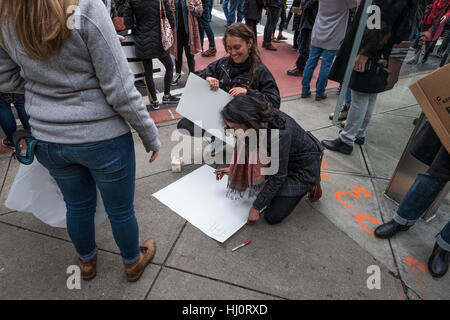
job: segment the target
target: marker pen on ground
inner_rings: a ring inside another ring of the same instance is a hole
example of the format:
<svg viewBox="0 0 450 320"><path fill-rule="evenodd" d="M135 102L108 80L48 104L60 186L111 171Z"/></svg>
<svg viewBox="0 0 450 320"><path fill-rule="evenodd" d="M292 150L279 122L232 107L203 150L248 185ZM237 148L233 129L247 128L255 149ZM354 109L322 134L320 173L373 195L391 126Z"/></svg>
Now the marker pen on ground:
<svg viewBox="0 0 450 320"><path fill-rule="evenodd" d="M239 246L236 247L232 249L232 253L233 252L251 243L253 241L248 241L244 243L239 245Z"/></svg>

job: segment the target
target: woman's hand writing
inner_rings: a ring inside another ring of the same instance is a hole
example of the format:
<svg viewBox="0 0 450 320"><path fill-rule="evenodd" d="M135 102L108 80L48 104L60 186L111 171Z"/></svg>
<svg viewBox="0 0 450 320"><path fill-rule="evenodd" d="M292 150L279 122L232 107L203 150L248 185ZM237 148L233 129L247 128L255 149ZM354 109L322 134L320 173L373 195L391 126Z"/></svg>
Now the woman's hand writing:
<svg viewBox="0 0 450 320"><path fill-rule="evenodd" d="M223 175L228 175L230 170L229 166L228 168L216 169L214 173L215 173L216 177L217 182L218 181L220 180L225 176Z"/></svg>

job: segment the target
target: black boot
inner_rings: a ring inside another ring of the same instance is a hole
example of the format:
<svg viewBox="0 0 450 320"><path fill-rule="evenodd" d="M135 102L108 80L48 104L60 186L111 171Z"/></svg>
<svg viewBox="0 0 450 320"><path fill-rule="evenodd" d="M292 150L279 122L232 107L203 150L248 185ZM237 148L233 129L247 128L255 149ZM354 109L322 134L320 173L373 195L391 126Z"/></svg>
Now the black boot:
<svg viewBox="0 0 450 320"><path fill-rule="evenodd" d="M347 155L351 154L353 150L353 146L349 145L345 143L339 138L338 138L334 140L323 140L321 143L324 147L330 150L339 152Z"/></svg>
<svg viewBox="0 0 450 320"><path fill-rule="evenodd" d="M389 238L393 236L400 231L404 231L409 230L410 226L401 225L396 222L392 220L379 226L375 229L374 233L378 238L385 239Z"/></svg>
<svg viewBox="0 0 450 320"><path fill-rule="evenodd" d="M449 252L443 249L436 243L434 247L431 255L428 261L428 268L431 275L435 278L439 278L445 275L448 270L449 266Z"/></svg>

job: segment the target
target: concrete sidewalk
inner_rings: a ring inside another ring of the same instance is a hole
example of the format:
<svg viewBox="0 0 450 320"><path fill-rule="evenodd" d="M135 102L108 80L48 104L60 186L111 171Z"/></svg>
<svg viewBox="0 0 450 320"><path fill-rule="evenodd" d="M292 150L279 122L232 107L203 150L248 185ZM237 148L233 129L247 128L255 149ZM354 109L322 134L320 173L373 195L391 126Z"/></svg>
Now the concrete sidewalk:
<svg viewBox="0 0 450 320"><path fill-rule="evenodd" d="M150 195L196 169L199 165L187 165L182 175L170 172L170 149L177 143L169 141L171 134L177 127L175 122L158 125L163 147L155 164L148 164L148 156L135 133L137 164L135 207L140 229L140 240L152 237L156 240L158 248L155 258L138 282L131 284L125 280L121 259L108 222L98 227L96 235L99 252L97 277L89 282L81 281L81 290L68 290L66 283L68 276L66 269L77 262L76 253L65 230L49 227L28 213L12 212L3 205L18 168L18 162L6 156L0 157L0 299L393 299L450 299L450 274L439 280L434 280L427 271L426 264L434 243L434 237L450 218L450 198L446 199L435 219L430 222L420 221L414 228L389 241L376 240L371 233L377 224L390 220L396 205L384 197L383 193L413 129L412 120L420 114L420 109L407 88L418 76L401 79L394 89L379 95L376 112L369 127L365 146L356 147L352 155L347 156L329 151L325 154L323 172L323 198L313 205L303 200L292 214L281 225L271 226L262 219L256 223L243 228L223 244L215 242ZM335 108L337 96L330 90L328 99L320 102L309 99L290 98L282 103L281 109L295 118L305 129L310 130L320 139L337 137L338 128L331 125L327 115ZM368 266L379 266L381 273L381 289L368 290L367 281L373 273L367 273ZM231 248L247 240L253 241L250 246L232 253Z"/></svg>

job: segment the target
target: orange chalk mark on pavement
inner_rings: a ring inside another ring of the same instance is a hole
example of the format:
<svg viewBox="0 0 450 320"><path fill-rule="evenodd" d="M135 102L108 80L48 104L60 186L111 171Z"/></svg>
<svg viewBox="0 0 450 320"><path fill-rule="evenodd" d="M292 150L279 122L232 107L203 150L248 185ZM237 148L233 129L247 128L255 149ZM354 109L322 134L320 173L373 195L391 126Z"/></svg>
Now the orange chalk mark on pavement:
<svg viewBox="0 0 450 320"><path fill-rule="evenodd" d="M322 162L321 169L320 167L321 175L321 179L328 179L328 173L322 168L325 167L327 166L327 163Z"/></svg>
<svg viewBox="0 0 450 320"><path fill-rule="evenodd" d="M370 198L372 196L370 192L365 189L361 187L354 187L354 193L347 192L343 191L338 191L335 193L335 197L337 198L340 203L349 209L353 211L357 211L354 208L349 205L344 201L343 201L341 196L343 195L347 195L353 197L360 198L361 196L361 191L363 196Z"/></svg>
<svg viewBox="0 0 450 320"><path fill-rule="evenodd" d="M380 222L378 219L365 215L366 214L357 213L355 217L355 218L357 222L362 228L365 231L373 237L378 240L382 240L380 239L379 239L374 235L373 231L368 228L363 221L363 220L367 220L375 224L380 224Z"/></svg>
<svg viewBox="0 0 450 320"><path fill-rule="evenodd" d="M428 273L428 268L419 261L413 258L414 257L407 256L405 259L406 263L408 267L412 272L414 277L422 291L423 299L428 300L429 298L428 292L422 279L420 275L417 271L418 268L422 273Z"/></svg>

